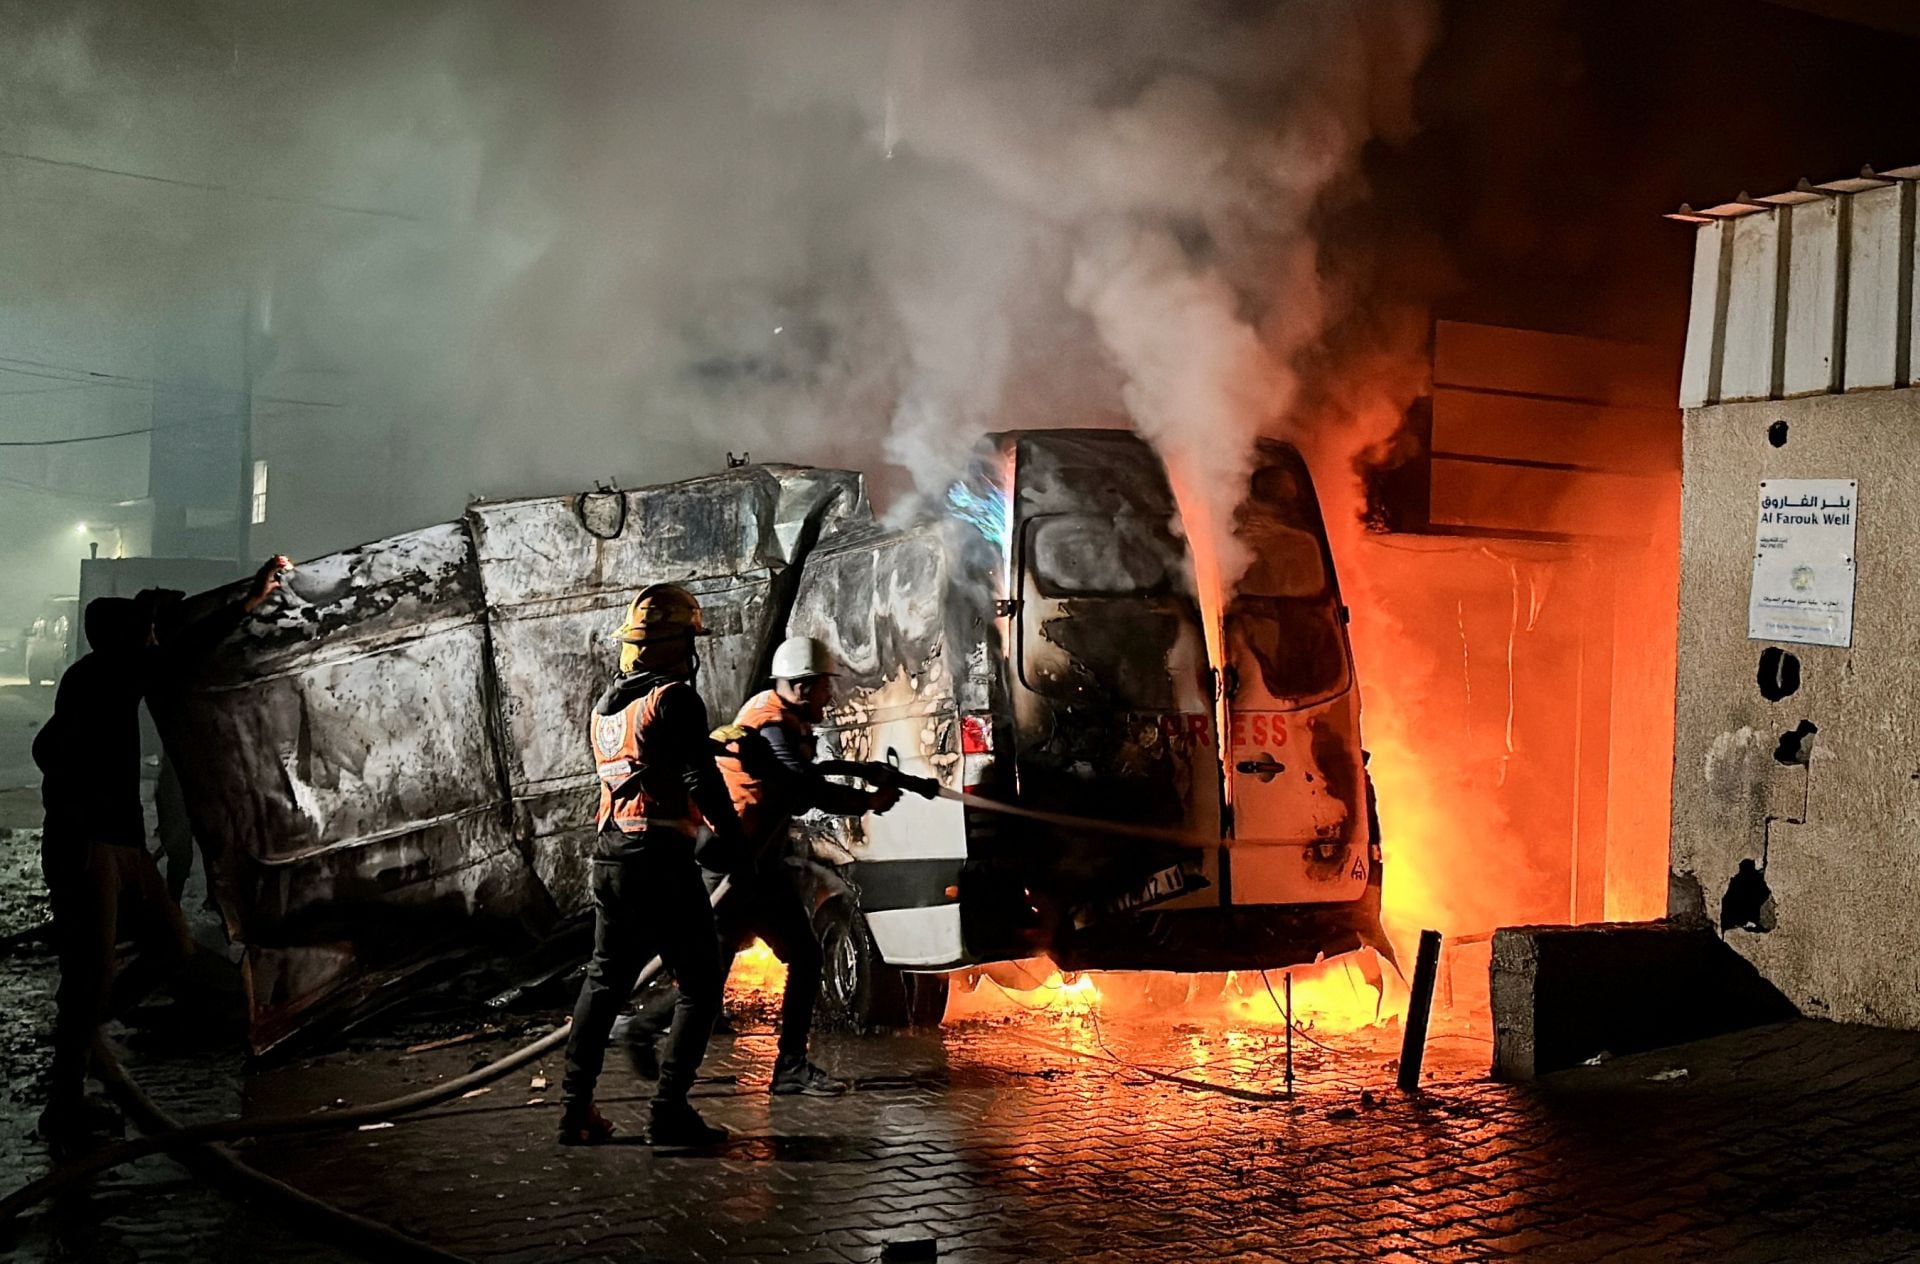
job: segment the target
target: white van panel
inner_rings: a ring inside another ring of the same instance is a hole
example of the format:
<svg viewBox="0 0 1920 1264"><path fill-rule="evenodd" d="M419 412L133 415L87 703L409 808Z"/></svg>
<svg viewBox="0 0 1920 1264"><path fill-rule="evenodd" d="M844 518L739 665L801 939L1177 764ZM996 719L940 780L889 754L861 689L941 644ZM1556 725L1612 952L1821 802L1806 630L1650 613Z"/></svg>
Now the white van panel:
<svg viewBox="0 0 1920 1264"><path fill-rule="evenodd" d="M931 907L865 913L875 943L889 965L903 968L948 966L966 960L962 938L960 907L957 902Z"/></svg>
<svg viewBox="0 0 1920 1264"><path fill-rule="evenodd" d="M968 855L964 804L943 798L929 800L908 792L894 808L884 815L869 814L864 821L865 845L857 849L859 860L874 862L933 859L965 859ZM908 769L916 775L927 775L917 769Z"/></svg>

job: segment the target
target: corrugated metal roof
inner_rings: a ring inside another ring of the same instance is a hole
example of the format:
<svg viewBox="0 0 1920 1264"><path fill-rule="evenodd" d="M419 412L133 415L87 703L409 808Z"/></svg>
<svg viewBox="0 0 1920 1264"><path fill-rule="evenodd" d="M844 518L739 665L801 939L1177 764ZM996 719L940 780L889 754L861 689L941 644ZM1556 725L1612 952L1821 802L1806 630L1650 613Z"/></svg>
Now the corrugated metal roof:
<svg viewBox="0 0 1920 1264"><path fill-rule="evenodd" d="M1920 166L1909 166L1876 173L1870 166L1863 167L1857 176L1816 185L1803 178L1792 191L1755 198L1742 190L1734 200L1697 210L1688 203L1664 217L1677 221L1702 224L1741 217L1788 206L1818 201L1825 197L1855 194L1905 181L1920 181Z"/></svg>
<svg viewBox="0 0 1920 1264"><path fill-rule="evenodd" d="M1860 175L1816 186L1804 181L1794 190L1757 199L1746 195L1699 212L1687 206L1671 217L1697 226L1692 301L1680 396L1682 407L1916 385L1920 374L1920 323L1914 319L1920 264L1915 222L1920 219L1920 165Z"/></svg>

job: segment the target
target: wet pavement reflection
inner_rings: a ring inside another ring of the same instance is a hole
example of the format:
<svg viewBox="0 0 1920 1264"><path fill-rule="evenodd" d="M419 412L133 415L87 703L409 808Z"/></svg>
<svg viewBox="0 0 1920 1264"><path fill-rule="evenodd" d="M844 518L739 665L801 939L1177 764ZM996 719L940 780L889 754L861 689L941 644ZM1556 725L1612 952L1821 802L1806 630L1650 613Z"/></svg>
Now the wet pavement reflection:
<svg viewBox="0 0 1920 1264"><path fill-rule="evenodd" d="M979 1008L933 1032L891 1036L820 1035L815 1057L859 1086L847 1099L770 1099L774 1033L752 991L733 995L735 1033L718 1038L695 1097L735 1137L711 1152L655 1152L637 1140L650 1088L610 1058L601 1106L622 1130L617 1144L585 1151L555 1146L557 1063L527 1067L485 1090L390 1127L256 1142L241 1148L248 1161L311 1192L476 1260L869 1260L914 1256L951 1260L1686 1259L1902 1259L1920 1249L1920 1202L1898 1174L1920 1151L1904 1121L1920 1103L1920 1039L1898 1034L1800 1023L1581 1069L1526 1090L1488 1081L1485 1028L1460 1014L1439 1017L1421 1095L1396 1091L1399 1025L1295 1032L1293 1094L1287 1095L1285 1029L1237 1019L1208 1000L1164 1007L1070 1006L1068 980L1057 1003ZM236 1058L142 1053L138 1072L154 1093L185 1116L322 1110L380 1099L459 1075L544 1031L559 1015L414 1041L372 1040L242 1077ZM21 1259L338 1259L193 1186L170 1163L150 1161L78 1206L35 1222L15 1246ZM33 1166L31 1146L8 1169Z"/></svg>

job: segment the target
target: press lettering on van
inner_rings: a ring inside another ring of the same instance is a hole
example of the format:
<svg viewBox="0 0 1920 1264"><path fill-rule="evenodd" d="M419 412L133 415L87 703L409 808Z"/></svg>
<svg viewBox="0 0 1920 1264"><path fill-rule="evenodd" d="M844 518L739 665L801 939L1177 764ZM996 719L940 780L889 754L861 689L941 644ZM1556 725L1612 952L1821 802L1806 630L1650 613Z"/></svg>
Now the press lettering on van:
<svg viewBox="0 0 1920 1264"><path fill-rule="evenodd" d="M1253 712L1234 714L1231 726L1232 746L1235 750L1244 747L1280 747L1287 744L1288 734L1285 715L1281 713Z"/></svg>

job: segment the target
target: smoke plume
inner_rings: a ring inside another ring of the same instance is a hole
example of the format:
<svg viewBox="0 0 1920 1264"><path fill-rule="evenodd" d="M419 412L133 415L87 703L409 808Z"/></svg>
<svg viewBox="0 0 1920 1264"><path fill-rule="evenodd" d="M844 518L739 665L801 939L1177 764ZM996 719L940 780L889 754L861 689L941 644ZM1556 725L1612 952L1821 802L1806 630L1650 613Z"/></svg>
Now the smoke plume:
<svg viewBox="0 0 1920 1264"><path fill-rule="evenodd" d="M1202 3L928 3L906 0L765 4L212 4L181 1L129 7L102 3L12 4L0 88L0 146L16 208L0 229L0 354L122 376L131 386L58 421L98 434L141 412L140 383L254 391L256 447L274 461L276 506L254 544L306 555L452 515L469 496L569 491L603 480L654 482L718 467L727 451L875 470L885 490L938 492L987 429L1132 422L1159 444L1184 486L1235 486L1256 433L1284 431L1296 397L1296 360L1319 336L1328 304L1309 221L1369 138L1405 129L1410 77L1428 38L1426 0L1214 0ZM55 425L24 396L0 420L11 434L39 435ZM136 450L98 496L139 498L145 469ZM4 473L62 485L58 469Z"/></svg>

